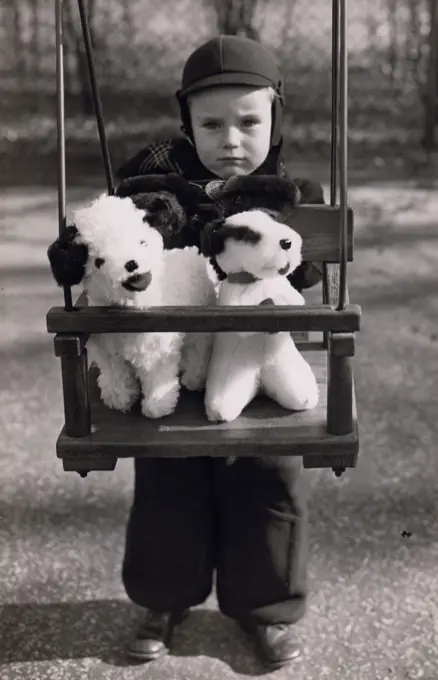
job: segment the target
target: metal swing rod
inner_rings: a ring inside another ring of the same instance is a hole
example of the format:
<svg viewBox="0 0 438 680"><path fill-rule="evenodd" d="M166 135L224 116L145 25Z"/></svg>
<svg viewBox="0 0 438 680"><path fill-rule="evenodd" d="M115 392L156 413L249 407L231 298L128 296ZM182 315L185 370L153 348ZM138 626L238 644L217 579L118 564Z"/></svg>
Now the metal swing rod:
<svg viewBox="0 0 438 680"><path fill-rule="evenodd" d="M337 203L337 183L339 170L340 225L339 236L339 257L340 265L338 311L344 310L346 306L348 222L348 157L347 153L348 123L348 63L347 40L347 0L332 0L332 44L331 85L331 152L330 175L330 204L333 208ZM325 275L327 270L325 266Z"/></svg>
<svg viewBox="0 0 438 680"><path fill-rule="evenodd" d="M340 271L338 311L345 310L346 304L348 221L348 181L347 170L348 166L347 147L348 125L348 65L347 42L347 0L332 0L332 70L331 93L331 153L330 176L330 204L335 207L337 200L337 178L339 165L340 231L339 239L340 261ZM56 0L56 58L58 143L58 188L59 228L60 234L66 225L65 131L63 41L63 0ZM114 184L99 92L96 78L89 25L84 0L78 0L78 5L86 55L92 95L99 135L102 156L105 169L108 193L114 195ZM71 287L64 287L65 308L68 312L73 309L71 291Z"/></svg>
<svg viewBox="0 0 438 680"><path fill-rule="evenodd" d="M333 0L333 20L336 16L333 26L333 41L332 50L336 56L336 62L339 66L339 77L337 73L338 68L335 69L336 75L332 81L332 95L339 108L339 146L335 143L332 147L332 153L339 151L340 216L340 270L338 311L344 310L346 306L347 280L348 199L348 62L347 39L347 0ZM336 159L332 164L332 172L334 167L336 177ZM333 64L335 59L333 55Z"/></svg>
<svg viewBox="0 0 438 680"><path fill-rule="evenodd" d="M56 0L55 28L56 40L56 74L57 96L57 132L58 154L58 211L59 233L61 234L66 225L66 164L65 141L65 94L64 71L64 45L63 16L64 0ZM93 102L98 130L102 157L104 164L108 194L114 195L114 183L102 110L95 72L90 31L84 0L78 0L78 5L90 81ZM64 293L65 311L73 311L71 286L63 286Z"/></svg>
<svg viewBox="0 0 438 680"><path fill-rule="evenodd" d="M63 24L62 20L63 0L57 0L56 4L55 23L56 51L56 85L57 107L57 140L58 182L58 213L59 235L61 235L66 226L66 173L65 150L65 112L64 61L63 38ZM71 286L63 286L64 298L64 306L66 311L73 310Z"/></svg>

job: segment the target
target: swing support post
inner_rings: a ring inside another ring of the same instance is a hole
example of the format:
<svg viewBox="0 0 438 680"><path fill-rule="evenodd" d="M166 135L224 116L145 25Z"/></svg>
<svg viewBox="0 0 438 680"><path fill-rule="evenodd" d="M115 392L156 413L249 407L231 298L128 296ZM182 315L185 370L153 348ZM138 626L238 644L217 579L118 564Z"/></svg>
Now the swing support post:
<svg viewBox="0 0 438 680"><path fill-rule="evenodd" d="M68 436L75 437L88 436L91 432L91 417L88 388L88 370L87 351L85 346L87 335L81 334L61 334L56 335L54 340L55 356L60 357L63 391L63 398L65 422L65 430ZM58 219L60 236L66 227L66 159L65 136L65 94L64 71L64 43L63 16L64 0L56 0L55 21L56 45L57 117L58 178ZM72 294L71 286L64 286L64 310L68 313L73 313Z"/></svg>

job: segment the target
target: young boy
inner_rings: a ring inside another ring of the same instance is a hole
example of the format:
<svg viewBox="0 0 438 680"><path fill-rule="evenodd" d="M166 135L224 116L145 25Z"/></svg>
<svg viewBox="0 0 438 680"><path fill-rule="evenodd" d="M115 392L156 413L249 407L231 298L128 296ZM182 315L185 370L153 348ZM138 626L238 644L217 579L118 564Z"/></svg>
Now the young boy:
<svg viewBox="0 0 438 680"><path fill-rule="evenodd" d="M135 459L134 499L128 524L123 572L123 583L131 600L146 609L145 619L129 648L129 654L137 659L152 660L167 652L175 625L181 622L191 607L202 603L211 593L213 574L216 570L216 590L220 610L253 636L262 660L272 668L279 668L299 656L300 651L292 627L305 613L307 558L306 504L300 476L302 459L291 457L239 458L230 466L224 459L201 457L192 459ZM213 39L200 46L189 58L183 70L182 87L177 93L185 138L152 145L143 150L118 171L119 180L134 175L177 172L190 181L228 178L234 175L261 174L286 175L281 155L283 91L281 77L272 55L255 40L225 35ZM321 273L310 263L304 263L289 279L299 291L318 282Z"/></svg>

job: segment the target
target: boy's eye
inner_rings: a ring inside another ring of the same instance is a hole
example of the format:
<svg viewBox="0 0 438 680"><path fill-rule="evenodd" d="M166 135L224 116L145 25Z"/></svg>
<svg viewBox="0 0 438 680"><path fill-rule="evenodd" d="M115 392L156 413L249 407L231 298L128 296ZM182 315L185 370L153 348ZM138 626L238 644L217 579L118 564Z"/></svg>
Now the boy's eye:
<svg viewBox="0 0 438 680"><path fill-rule="evenodd" d="M208 121L204 123L203 123L202 127L212 130L218 128L220 124L216 121Z"/></svg>
<svg viewBox="0 0 438 680"><path fill-rule="evenodd" d="M242 121L242 125L245 127L251 127L258 124L259 122L259 120L255 118L247 118Z"/></svg>
<svg viewBox="0 0 438 680"><path fill-rule="evenodd" d="M98 269L104 264L105 260L102 258L99 257L95 259L94 263L97 269L98 267Z"/></svg>

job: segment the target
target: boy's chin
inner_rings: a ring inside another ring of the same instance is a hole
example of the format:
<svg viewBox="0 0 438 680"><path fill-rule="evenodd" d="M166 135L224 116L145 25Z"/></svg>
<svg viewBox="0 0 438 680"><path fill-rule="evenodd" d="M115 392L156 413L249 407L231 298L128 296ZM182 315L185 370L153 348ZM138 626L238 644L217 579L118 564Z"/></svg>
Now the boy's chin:
<svg viewBox="0 0 438 680"><path fill-rule="evenodd" d="M215 169L214 171L220 179L227 180L235 176L243 176L251 174L255 170L249 166L243 166L233 165L225 168Z"/></svg>

